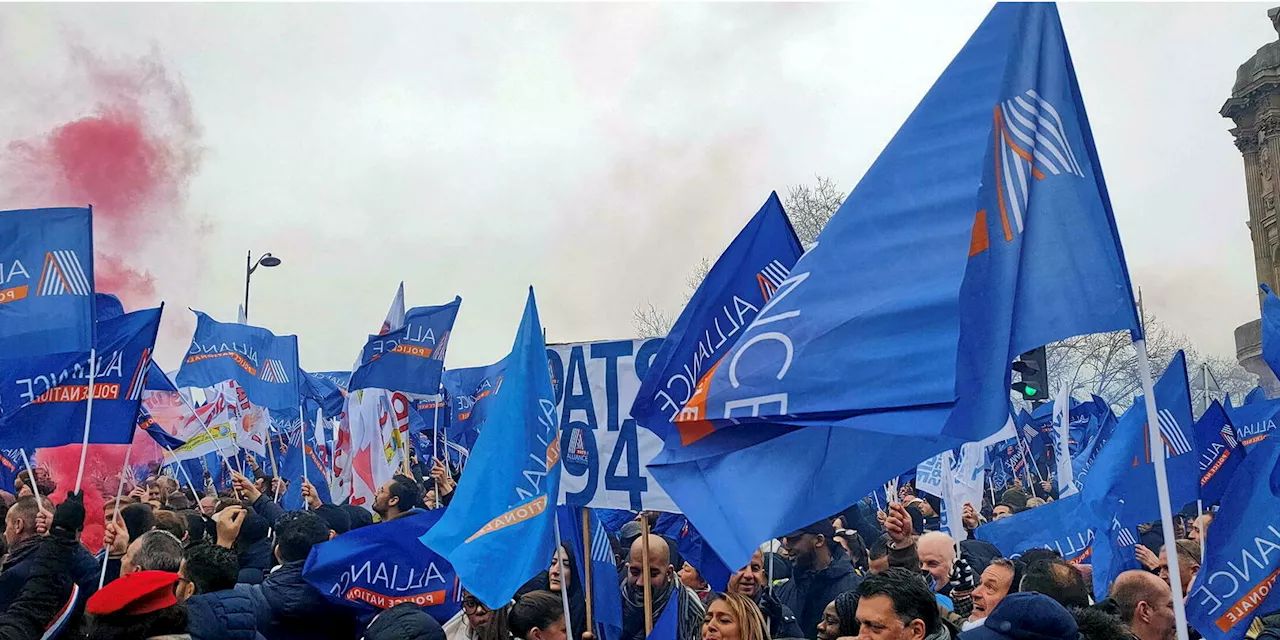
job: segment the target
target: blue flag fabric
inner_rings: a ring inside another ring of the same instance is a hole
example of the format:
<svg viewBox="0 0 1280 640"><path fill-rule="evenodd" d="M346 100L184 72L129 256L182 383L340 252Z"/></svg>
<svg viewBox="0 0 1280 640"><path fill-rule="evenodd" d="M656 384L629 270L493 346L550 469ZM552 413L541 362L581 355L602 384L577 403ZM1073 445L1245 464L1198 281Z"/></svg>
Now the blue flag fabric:
<svg viewBox="0 0 1280 640"><path fill-rule="evenodd" d="M311 374L317 377L322 378L331 383L342 391L344 395L349 389L350 371L328 371L324 372L315 372Z"/></svg>
<svg viewBox="0 0 1280 640"><path fill-rule="evenodd" d="M1082 493L1085 501L1101 519L1115 517L1123 528L1157 520L1160 516L1155 470L1149 444L1145 402L1139 397L1121 418L1113 436L1097 457ZM1166 454L1166 469L1172 510L1176 512L1199 496L1199 470L1192 429L1193 422L1184 353L1179 351L1154 386L1160 431Z"/></svg>
<svg viewBox="0 0 1280 640"><path fill-rule="evenodd" d="M1186 603L1188 620L1207 640L1237 640L1244 638L1249 625L1257 614L1273 612L1280 607L1280 592L1273 587L1280 572L1280 527L1273 518L1261 515L1280 513L1280 440L1269 439L1250 452L1229 483L1220 508L1207 532L1205 560L1190 588Z"/></svg>
<svg viewBox="0 0 1280 640"><path fill-rule="evenodd" d="M1245 451L1226 412L1218 402L1214 401L1196 423L1194 429L1199 465L1200 498L1205 505L1211 505L1219 502L1223 498L1226 488L1245 456Z"/></svg>
<svg viewBox="0 0 1280 640"><path fill-rule="evenodd" d="M618 569L608 535L601 521L593 509L586 509L591 527L590 559L593 574L592 591L596 629L592 630L598 638L609 640L621 640L622 628L622 610L621 595L617 582ZM557 507L557 516L560 526L562 543L573 549L574 558L584 558L585 540L581 513L584 508L562 505ZM584 561L580 560L576 563L578 584L586 584ZM579 636L583 631L574 629L574 633Z"/></svg>
<svg viewBox="0 0 1280 640"><path fill-rule="evenodd" d="M449 559L470 592L493 610L505 605L520 586L547 566L555 551L553 521L560 477L558 420L534 294L531 286L522 320L508 361L503 393L495 397L489 420L474 449L474 455L456 490L455 496L439 523L422 537L422 543ZM493 558L503 558L503 571L493 571Z"/></svg>
<svg viewBox="0 0 1280 640"><path fill-rule="evenodd" d="M504 359L489 366L449 370L444 373L443 380L449 405L447 429L451 440L470 450L474 445L487 419L496 397L501 390L508 359ZM434 409L420 412L425 421L434 418Z"/></svg>
<svg viewBox="0 0 1280 640"><path fill-rule="evenodd" d="M323 375L310 373L299 369L301 392L304 399L312 403L313 409L307 414L314 417L314 408L317 406L321 408L326 418L338 418L344 410L346 392L330 377Z"/></svg>
<svg viewBox="0 0 1280 640"><path fill-rule="evenodd" d="M422 545L418 540L436 525L446 510L434 510L351 531L313 548L304 565L303 578L331 603L351 607L370 613L389 608L403 602L414 602L440 623L444 623L460 610L461 594L456 575L448 561Z"/></svg>
<svg viewBox="0 0 1280 640"><path fill-rule="evenodd" d="M301 491L302 481L304 477L313 485L322 503L332 503L330 492L325 473L325 466L317 454L311 428L307 423L272 438L278 448L276 454L279 460L281 477L287 479L290 483L282 498L282 504L286 510L305 509L305 504ZM306 465L305 477L302 469Z"/></svg>
<svg viewBox="0 0 1280 640"><path fill-rule="evenodd" d="M1265 402L1267 400L1265 390L1260 387L1256 387L1248 393L1243 400L1243 404L1246 405Z"/></svg>
<svg viewBox="0 0 1280 640"><path fill-rule="evenodd" d="M680 420L707 420L716 430L744 432L736 446L672 451L673 441L649 469L729 564L743 564L758 541L810 523L850 505L885 478L943 450L986 437L1004 425L1009 415L1009 363L1020 353L1069 336L1125 329L1141 332L1109 200L1056 7L1051 4L998 3L876 161L784 283L731 350L704 377ZM769 449L778 473L807 479L794 495L778 492L770 473L728 462L753 447ZM757 495L762 485L789 499L737 509L719 500L730 484ZM772 439L733 423L771 422ZM875 461L851 476L846 459Z"/></svg>
<svg viewBox="0 0 1280 640"><path fill-rule="evenodd" d="M370 336L362 352L361 363L351 376L349 390L377 388L420 394L436 394L439 388L448 339L462 301L459 296L446 305L411 308L406 314L404 325L387 333Z"/></svg>
<svg viewBox="0 0 1280 640"><path fill-rule="evenodd" d="M1263 293L1261 328L1262 356L1264 360L1276 375L1280 375L1280 300L1267 284L1263 283L1259 285Z"/></svg>
<svg viewBox="0 0 1280 640"><path fill-rule="evenodd" d="M87 352L94 346L95 308L91 210L86 207L0 211L0 352L3 358L26 358L56 353Z"/></svg>
<svg viewBox="0 0 1280 640"><path fill-rule="evenodd" d="M1235 426L1237 438L1246 449L1250 450L1265 439L1269 434L1275 430L1277 416L1280 412L1280 399L1267 400L1262 399L1252 402L1247 402L1239 407L1228 410L1228 416L1231 422Z"/></svg>
<svg viewBox="0 0 1280 640"><path fill-rule="evenodd" d="M664 514L660 515L654 525L653 533L676 541L680 555L684 560L694 567L713 590L719 592L726 591L730 576L734 573L706 542L685 516L678 514Z"/></svg>
<svg viewBox="0 0 1280 640"><path fill-rule="evenodd" d="M198 322L189 350L182 362L174 383L182 387L211 387L225 380L234 380L243 388L250 401L257 405L276 410L296 410L300 403L300 394L297 337L292 335L278 336L263 328L235 323L218 322L202 312L193 310Z"/></svg>
<svg viewBox="0 0 1280 640"><path fill-rule="evenodd" d="M149 391L179 393L177 388L167 374L161 369L159 365L152 361L149 366L144 385L144 390Z"/></svg>
<svg viewBox="0 0 1280 640"><path fill-rule="evenodd" d="M778 197L774 191L712 266L672 327L650 365L629 414L639 423L664 439L678 437L688 444L702 435L703 421L675 425L681 433L671 435L672 423L694 394L694 388L707 370L729 351L740 333L753 321L787 276L803 251Z"/></svg>
<svg viewBox="0 0 1280 640"><path fill-rule="evenodd" d="M677 640L678 636L680 606L666 606L662 613L654 623L651 633L647 636L646 640Z"/></svg>
<svg viewBox="0 0 1280 640"><path fill-rule="evenodd" d="M1016 558L1026 551L1035 548L1046 548L1056 550L1068 561L1074 563L1089 563L1094 532L1092 525L1095 519L1081 498L1080 493L979 526L974 532L975 538L992 543L1005 557Z"/></svg>
<svg viewBox="0 0 1280 640"><path fill-rule="evenodd" d="M1077 489L1082 489L1098 456L1115 431L1118 421L1114 414L1109 413L1103 416L1104 423L1100 426L1094 426L1097 420L1097 416L1090 416L1090 428L1094 432L1077 454L1072 459L1073 474Z"/></svg>
<svg viewBox="0 0 1280 640"><path fill-rule="evenodd" d="M173 436L166 432L162 426L158 424L150 414L145 407L139 406L137 414L137 427L143 430L159 445L163 448L170 451L184 445L185 441L179 438Z"/></svg>
<svg viewBox="0 0 1280 640"><path fill-rule="evenodd" d="M55 447L82 441L91 362L89 352L50 355L20 360L0 361L0 447ZM97 444L128 444L132 440L145 379L161 318L162 308L138 311L97 323L93 414L89 442Z"/></svg>
<svg viewBox="0 0 1280 640"><path fill-rule="evenodd" d="M1091 564L1094 600L1100 602L1108 596L1110 587L1121 572L1142 568L1136 557L1136 549L1139 539L1136 527L1122 527L1118 522L1113 520L1110 527L1102 526L1095 529Z"/></svg>
<svg viewBox="0 0 1280 640"><path fill-rule="evenodd" d="M125 313L122 302L115 295L103 293L95 293L95 311L97 321L107 320L121 316Z"/></svg>

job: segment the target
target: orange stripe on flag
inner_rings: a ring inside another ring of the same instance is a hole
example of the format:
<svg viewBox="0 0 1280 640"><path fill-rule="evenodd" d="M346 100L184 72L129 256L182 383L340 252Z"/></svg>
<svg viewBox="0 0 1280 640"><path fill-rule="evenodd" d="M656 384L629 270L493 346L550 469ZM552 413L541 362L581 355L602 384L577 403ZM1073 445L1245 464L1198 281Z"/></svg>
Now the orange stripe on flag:
<svg viewBox="0 0 1280 640"><path fill-rule="evenodd" d="M1003 190L1002 172L1000 148L1000 139L996 136L994 153L995 161L995 181L997 189L997 197L999 205L1001 220L1006 242L1012 241L1013 237L1008 217ZM994 117L995 127L997 131L1002 130L1003 126L1000 109L997 105L994 111Z"/></svg>
<svg viewBox="0 0 1280 640"><path fill-rule="evenodd" d="M541 495L529 502L518 506L494 518L479 530L466 539L464 543L469 543L485 535L520 523L531 519L545 512L547 505L547 495Z"/></svg>
<svg viewBox="0 0 1280 640"><path fill-rule="evenodd" d="M28 285L22 285L16 287L0 289L0 304L11 302L24 299L28 296Z"/></svg>
<svg viewBox="0 0 1280 640"><path fill-rule="evenodd" d="M681 445L688 445L708 435L714 431L714 427L705 419L707 396L710 383L722 359L707 370L699 380L690 399L685 406L677 415L674 422L681 435Z"/></svg>
<svg viewBox="0 0 1280 640"><path fill-rule="evenodd" d="M980 253L989 249L989 235L987 227L987 219L985 210L979 210L976 215L971 238L971 243L969 257L972 257Z"/></svg>
<svg viewBox="0 0 1280 640"><path fill-rule="evenodd" d="M1032 175L1037 179L1044 179L1044 174L1034 166L1035 162L1033 156L1015 143L1008 131L1007 127L1001 126L1001 133L1006 143L1014 152L1025 160L1031 165Z"/></svg>

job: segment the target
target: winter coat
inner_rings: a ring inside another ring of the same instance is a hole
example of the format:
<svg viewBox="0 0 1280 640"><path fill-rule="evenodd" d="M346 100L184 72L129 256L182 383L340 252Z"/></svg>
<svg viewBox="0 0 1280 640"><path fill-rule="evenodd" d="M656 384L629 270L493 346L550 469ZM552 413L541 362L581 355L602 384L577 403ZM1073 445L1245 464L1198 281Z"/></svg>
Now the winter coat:
<svg viewBox="0 0 1280 640"><path fill-rule="evenodd" d="M366 640L445 640L445 633L440 624L413 603L403 603L377 614L362 636Z"/></svg>
<svg viewBox="0 0 1280 640"><path fill-rule="evenodd" d="M796 614L800 628L810 640L817 638L817 624L822 618L825 607L842 593L856 589L861 581L843 548L832 544L832 561L826 568L818 571L803 571L793 567L793 577L775 589L775 596Z"/></svg>
<svg viewBox="0 0 1280 640"><path fill-rule="evenodd" d="M22 559L27 578L21 591L0 616L0 640L26 640L30 638L38 638L70 603L73 583L71 568L78 542L49 536L40 538Z"/></svg>
<svg viewBox="0 0 1280 640"><path fill-rule="evenodd" d="M353 612L328 602L320 592L302 578L303 560L285 564L270 574L258 585L237 584L235 591L246 593L252 598L258 630L266 640L349 640L358 635L358 626Z"/></svg>
<svg viewBox="0 0 1280 640"><path fill-rule="evenodd" d="M237 576L237 583L250 584L257 584L261 583L274 564L274 557L270 539L265 538L244 548L238 555L240 569Z"/></svg>
<svg viewBox="0 0 1280 640"><path fill-rule="evenodd" d="M254 604L253 599L245 592L231 589L193 596L187 600L189 632L192 640L261 640L263 636L257 632Z"/></svg>
<svg viewBox="0 0 1280 640"><path fill-rule="evenodd" d="M807 636L800 627L794 613L790 608L783 604L774 596L768 593L767 588L762 587L756 598L756 602L764 615L769 625L770 638L776 639L783 638L803 638Z"/></svg>

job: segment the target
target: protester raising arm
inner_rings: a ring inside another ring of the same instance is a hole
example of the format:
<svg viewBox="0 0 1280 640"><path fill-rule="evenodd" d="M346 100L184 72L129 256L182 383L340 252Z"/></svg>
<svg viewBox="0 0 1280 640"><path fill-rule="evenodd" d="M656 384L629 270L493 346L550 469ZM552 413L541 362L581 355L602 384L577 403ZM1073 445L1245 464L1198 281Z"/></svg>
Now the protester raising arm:
<svg viewBox="0 0 1280 640"><path fill-rule="evenodd" d="M232 478L236 486L256 513L266 519L268 525L274 527L276 523L285 512L283 508L257 488L255 484L243 475L233 471Z"/></svg>
<svg viewBox="0 0 1280 640"><path fill-rule="evenodd" d="M917 572L920 566L912 522L911 518L902 503L896 502L888 505L888 511L884 523L884 528L889 539L889 554L888 559L890 567L903 567Z"/></svg>

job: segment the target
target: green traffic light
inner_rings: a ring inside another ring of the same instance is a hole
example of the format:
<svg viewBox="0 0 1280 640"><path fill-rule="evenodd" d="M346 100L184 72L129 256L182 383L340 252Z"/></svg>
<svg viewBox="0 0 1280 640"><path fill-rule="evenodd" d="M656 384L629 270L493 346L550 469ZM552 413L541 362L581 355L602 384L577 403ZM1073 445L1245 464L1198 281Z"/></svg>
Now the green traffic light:
<svg viewBox="0 0 1280 640"><path fill-rule="evenodd" d="M1035 396L1038 394L1038 390L1036 388L1029 385L1025 385L1023 390L1025 395L1029 397Z"/></svg>

